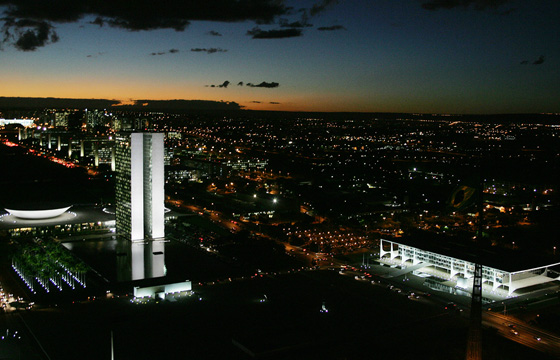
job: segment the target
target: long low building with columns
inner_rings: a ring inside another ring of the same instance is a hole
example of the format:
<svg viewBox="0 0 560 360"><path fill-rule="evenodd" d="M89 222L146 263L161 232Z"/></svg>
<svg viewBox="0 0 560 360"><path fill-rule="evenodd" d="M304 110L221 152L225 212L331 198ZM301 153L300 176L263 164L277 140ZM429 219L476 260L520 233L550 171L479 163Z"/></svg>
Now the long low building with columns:
<svg viewBox="0 0 560 360"><path fill-rule="evenodd" d="M476 261L482 265L483 279L483 289L500 292L509 297L531 290L540 285L560 280L560 262L554 262L555 259L536 256L527 256L527 254L511 250L497 251L493 249L481 249L477 250L471 247L456 243L437 241L431 241L426 239L416 240L409 239L396 241L381 239L380 244L380 263L400 266L404 269L412 270L417 274L429 275L456 283L456 287L471 291Z"/></svg>

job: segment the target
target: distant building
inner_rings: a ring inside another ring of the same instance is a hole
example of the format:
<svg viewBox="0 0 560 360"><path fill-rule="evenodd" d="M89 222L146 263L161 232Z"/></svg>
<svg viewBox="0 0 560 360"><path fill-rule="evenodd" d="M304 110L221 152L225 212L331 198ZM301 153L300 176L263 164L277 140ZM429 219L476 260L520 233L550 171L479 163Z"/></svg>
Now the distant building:
<svg viewBox="0 0 560 360"><path fill-rule="evenodd" d="M197 181L200 177L200 170L184 166L170 166L166 167L166 178L167 182L172 183L181 183L185 181Z"/></svg>
<svg viewBox="0 0 560 360"><path fill-rule="evenodd" d="M68 121L70 113L66 111L60 111L62 112L57 112L55 113L54 126L57 127L68 127Z"/></svg>
<svg viewBox="0 0 560 360"><path fill-rule="evenodd" d="M269 163L265 160L255 159L251 159L243 160L239 159L234 161L229 160L223 163L234 170L250 171L253 170L261 170L266 168Z"/></svg>
<svg viewBox="0 0 560 360"><path fill-rule="evenodd" d="M116 170L117 174L116 181L116 225L117 233L128 238L132 241L164 237L164 138L163 133L119 133L116 138Z"/></svg>
<svg viewBox="0 0 560 360"><path fill-rule="evenodd" d="M86 127L88 131L92 131L93 129L104 126L107 126L110 118L106 116L105 111L101 111L96 109L92 110L87 110L86 108L85 113L85 117Z"/></svg>
<svg viewBox="0 0 560 360"><path fill-rule="evenodd" d="M30 119L8 119L0 118L0 126L4 126L14 124L18 124L23 126L24 127L29 127L34 125L34 120Z"/></svg>

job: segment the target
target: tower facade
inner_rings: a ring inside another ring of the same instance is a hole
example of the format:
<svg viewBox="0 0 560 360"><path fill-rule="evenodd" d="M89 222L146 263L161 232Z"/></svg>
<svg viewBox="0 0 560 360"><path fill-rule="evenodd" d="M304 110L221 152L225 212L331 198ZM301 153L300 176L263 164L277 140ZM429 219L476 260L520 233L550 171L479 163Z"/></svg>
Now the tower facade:
<svg viewBox="0 0 560 360"><path fill-rule="evenodd" d="M116 223L117 233L128 238L133 241L165 237L164 228L164 138L162 133L119 133L116 138L115 150L116 170Z"/></svg>

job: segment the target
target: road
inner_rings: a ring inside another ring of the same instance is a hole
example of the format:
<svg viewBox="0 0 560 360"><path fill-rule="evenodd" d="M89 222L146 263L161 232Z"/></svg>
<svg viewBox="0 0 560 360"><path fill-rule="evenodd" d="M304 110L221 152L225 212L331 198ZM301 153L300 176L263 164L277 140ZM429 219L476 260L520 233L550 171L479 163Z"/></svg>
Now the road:
<svg viewBox="0 0 560 360"><path fill-rule="evenodd" d="M503 337L557 358L560 358L560 337L528 324L514 317L491 311L483 311L482 316L482 322L483 326L496 329L498 334ZM380 274L375 274L370 271L353 267L345 267L348 269L340 273L344 275L354 277L358 280L365 281L374 280L374 284L387 287L389 285L393 285L392 291L402 290L401 293L406 295L411 291L418 291L415 286L411 286L412 282L406 282L394 281L394 278L387 278ZM449 301L441 296L439 292L431 292L432 296L428 297L421 296L420 299L413 299L413 301L424 301L443 308ZM462 310L458 314L463 317L470 318L470 309L466 306L458 304L457 309Z"/></svg>
<svg viewBox="0 0 560 360"><path fill-rule="evenodd" d="M219 224L224 228L228 230L233 233L241 230L242 228L241 224L237 221L226 218L220 211L214 210L207 210L201 206L189 204L185 204L182 200L169 199L168 202L181 209L185 209L189 210L194 213L209 218L213 222Z"/></svg>
<svg viewBox="0 0 560 360"><path fill-rule="evenodd" d="M483 311L482 321L483 325L495 328L501 336L509 339L526 346L556 357L560 358L560 337L549 333L520 321L513 317L492 312Z"/></svg>
<svg viewBox="0 0 560 360"><path fill-rule="evenodd" d="M21 316L20 312L27 310L20 310L8 304L18 300L19 297L9 296L10 289L5 289L0 282L0 296L3 307L0 311L0 357L8 356L10 358L15 358L37 360L50 359L34 335L28 327Z"/></svg>

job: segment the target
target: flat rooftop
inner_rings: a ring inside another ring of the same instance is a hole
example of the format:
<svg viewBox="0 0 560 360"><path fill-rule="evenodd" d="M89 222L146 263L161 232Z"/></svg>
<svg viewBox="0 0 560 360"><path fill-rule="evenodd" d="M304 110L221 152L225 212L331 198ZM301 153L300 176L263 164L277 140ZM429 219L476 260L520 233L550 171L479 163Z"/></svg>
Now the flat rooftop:
<svg viewBox="0 0 560 360"><path fill-rule="evenodd" d="M515 250L479 245L472 242L461 242L454 239L437 236L431 237L423 237L414 237L394 239L384 239L386 240L421 249L427 251L463 260L474 263L479 263L485 266L509 272L516 272L560 263L560 257L556 258L522 250ZM560 265L555 266L560 270Z"/></svg>

